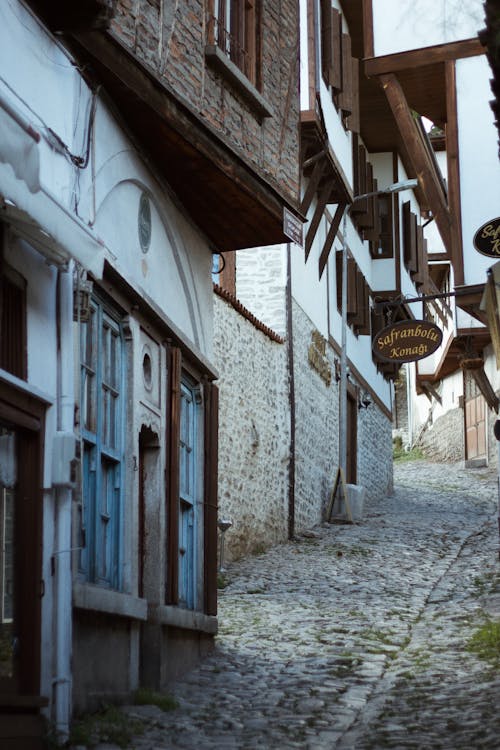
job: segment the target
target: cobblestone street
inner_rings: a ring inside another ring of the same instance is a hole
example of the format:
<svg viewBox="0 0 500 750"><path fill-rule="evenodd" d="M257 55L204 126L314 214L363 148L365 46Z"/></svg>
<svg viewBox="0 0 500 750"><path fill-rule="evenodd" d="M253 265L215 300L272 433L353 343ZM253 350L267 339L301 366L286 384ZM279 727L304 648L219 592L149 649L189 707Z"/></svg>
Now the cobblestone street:
<svg viewBox="0 0 500 750"><path fill-rule="evenodd" d="M164 750L168 748L239 749L422 748L498 748L500 744L500 671L465 648L472 635L491 615L500 619L496 471L485 469L464 470L459 464L440 465L416 460L395 466L395 495L366 508L362 522L354 525L324 525L293 542L230 565L226 573L228 584L220 593L220 627L215 653L174 689L179 706L168 714L155 707L126 707L127 714L147 720L147 730L132 746L138 750Z"/></svg>

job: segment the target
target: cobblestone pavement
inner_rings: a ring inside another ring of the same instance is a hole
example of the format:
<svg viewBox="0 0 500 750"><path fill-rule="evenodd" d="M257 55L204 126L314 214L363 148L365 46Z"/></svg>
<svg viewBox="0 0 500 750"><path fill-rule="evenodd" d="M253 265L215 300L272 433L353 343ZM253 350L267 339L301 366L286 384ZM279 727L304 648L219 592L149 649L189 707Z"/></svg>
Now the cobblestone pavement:
<svg viewBox="0 0 500 750"><path fill-rule="evenodd" d="M220 594L220 630L215 653L174 689L180 707L166 714L154 707L126 707L128 714L148 719L147 732L132 745L136 750L199 749L206 750L284 750L291 747L309 750L383 748L448 748L452 750L500 747L500 669L465 649L473 633L492 615L500 620L496 471L418 461L396 465L394 495L366 508L362 523L351 525L323 525L300 539L230 565L226 574L230 584Z"/></svg>

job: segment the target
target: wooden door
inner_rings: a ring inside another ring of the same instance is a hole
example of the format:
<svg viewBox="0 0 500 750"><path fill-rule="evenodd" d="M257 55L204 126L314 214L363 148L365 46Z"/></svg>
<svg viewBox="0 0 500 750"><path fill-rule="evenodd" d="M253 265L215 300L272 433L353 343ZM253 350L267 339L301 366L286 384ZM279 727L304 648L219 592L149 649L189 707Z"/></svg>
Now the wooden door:
<svg viewBox="0 0 500 750"><path fill-rule="evenodd" d="M347 450L346 473L346 482L349 484L356 484L357 480L357 403L355 395L348 394L347 401Z"/></svg>
<svg viewBox="0 0 500 750"><path fill-rule="evenodd" d="M14 710L19 706L37 711L42 702L39 696L40 688L41 599L44 593L44 583L41 578L42 523L41 469L43 422L42 409L30 410L34 400L19 393L0 383L0 707L3 711Z"/></svg>
<svg viewBox="0 0 500 750"><path fill-rule="evenodd" d="M467 460L486 457L486 404L483 396L479 395L465 401L466 452L466 456Z"/></svg>

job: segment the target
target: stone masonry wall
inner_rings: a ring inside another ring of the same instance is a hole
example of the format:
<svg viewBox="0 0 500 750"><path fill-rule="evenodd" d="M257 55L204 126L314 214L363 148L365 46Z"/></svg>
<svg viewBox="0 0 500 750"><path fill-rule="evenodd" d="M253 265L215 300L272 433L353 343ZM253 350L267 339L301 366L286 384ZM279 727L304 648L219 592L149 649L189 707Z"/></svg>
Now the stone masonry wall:
<svg viewBox="0 0 500 750"><path fill-rule="evenodd" d="M161 0L119 0L111 32L148 67L211 128L282 194L294 202L298 194L299 163L298 26L297 0L262 0L262 22L260 38L262 56L260 93L273 109L273 116L261 119L234 86L206 63L205 48L208 43L208 15L210 4L207 0L188 0L172 2Z"/></svg>
<svg viewBox="0 0 500 750"><path fill-rule="evenodd" d="M358 410L358 466L357 483L366 489L365 503L373 502L393 493L392 421L373 402L368 408Z"/></svg>
<svg viewBox="0 0 500 750"><path fill-rule="evenodd" d="M419 438L417 444L429 459L437 461L449 461L451 462L464 460L464 420L463 409L459 408L455 408L450 410L440 417L433 423L426 425Z"/></svg>
<svg viewBox="0 0 500 750"><path fill-rule="evenodd" d="M290 433L286 345L275 342L258 330L226 301L214 294L214 363L220 374L219 447L219 518L229 518L234 524L225 536L225 560L229 561L286 540L288 533L288 481Z"/></svg>
<svg viewBox="0 0 500 750"><path fill-rule="evenodd" d="M295 531L299 532L316 525L324 520L324 513L329 501L338 465L338 443L339 387L334 376L334 353L330 346L326 345L326 357L331 373L331 381L329 386L309 362L309 351L315 326L298 304L293 302L293 313L294 372L295 380L296 408L296 424L295 445L296 449L295 470Z"/></svg>
<svg viewBox="0 0 500 750"><path fill-rule="evenodd" d="M236 282L238 299L264 323L282 337L286 337L286 259L283 246L275 246L238 251L236 255Z"/></svg>

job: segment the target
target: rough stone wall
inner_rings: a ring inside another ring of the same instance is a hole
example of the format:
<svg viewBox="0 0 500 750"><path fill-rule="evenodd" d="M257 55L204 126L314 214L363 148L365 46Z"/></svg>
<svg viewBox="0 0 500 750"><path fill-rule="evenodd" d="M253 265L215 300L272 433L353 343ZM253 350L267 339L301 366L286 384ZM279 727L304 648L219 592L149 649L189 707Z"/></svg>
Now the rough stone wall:
<svg viewBox="0 0 500 750"><path fill-rule="evenodd" d="M214 353L215 365L220 374L219 447L219 518L229 518L233 525L225 536L225 560L231 560L286 540L288 533L288 485L290 430L286 345L272 341L222 299L214 294Z"/></svg>
<svg viewBox="0 0 500 750"><path fill-rule="evenodd" d="M452 462L464 460L464 448L465 442L463 409L456 408L450 410L430 424L425 425L418 439L417 444L428 459L436 461L448 461Z"/></svg>
<svg viewBox="0 0 500 750"><path fill-rule="evenodd" d="M269 247L238 251L236 255L236 282L239 300L249 309L264 323L282 337L286 337L286 260L284 246Z"/></svg>
<svg viewBox="0 0 500 750"><path fill-rule="evenodd" d="M403 366L395 383L395 418L393 426L393 435L397 435L401 436L404 445L408 444L410 440L408 420L408 410L407 387L406 370Z"/></svg>
<svg viewBox="0 0 500 750"><path fill-rule="evenodd" d="M116 14L111 31L204 121L280 192L293 201L298 196L299 174L298 16L296 0L263 0L261 34L262 60L260 93L273 109L273 116L262 120L237 90L205 61L205 48L208 42L208 15L210 4L207 0L188 0L172 2L161 0L118 0Z"/></svg>
<svg viewBox="0 0 500 750"><path fill-rule="evenodd" d="M498 466L498 443L494 434L494 425L500 415L496 414L492 409L488 409L487 414L487 433L488 455L488 466Z"/></svg>
<svg viewBox="0 0 500 750"><path fill-rule="evenodd" d="M296 449L295 470L295 530L298 532L316 525L324 520L324 512L327 506L335 478L335 472L338 465L338 443L339 387L333 375L329 386L316 370L310 365L308 354L315 326L298 304L293 302L293 323L294 369L296 404L296 421L295 444ZM334 372L334 352L327 344L326 355L332 374Z"/></svg>
<svg viewBox="0 0 500 750"><path fill-rule="evenodd" d="M357 483L366 489L365 502L375 501L393 493L392 421L373 402L368 408L358 410L358 466Z"/></svg>

